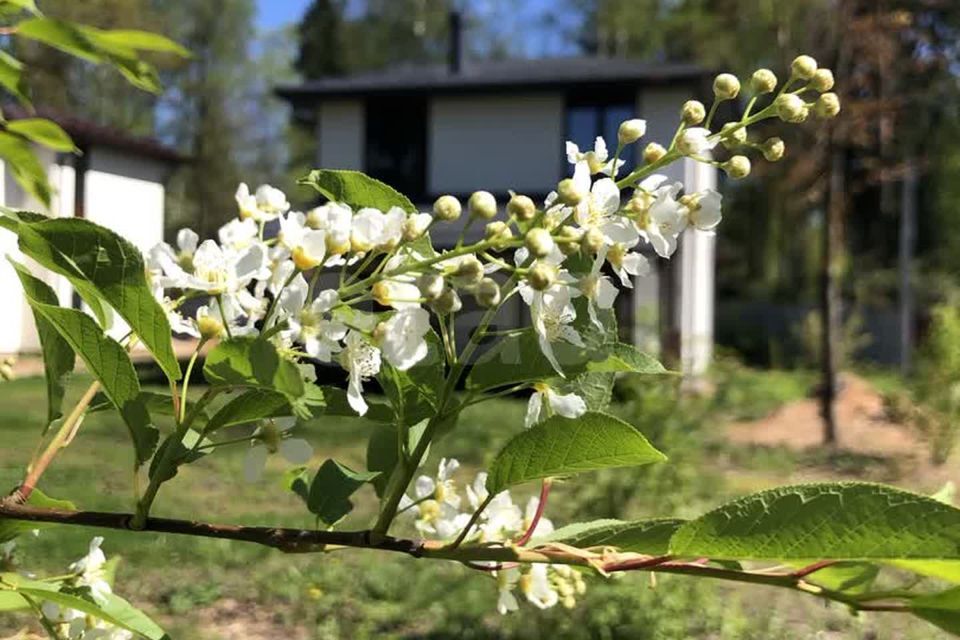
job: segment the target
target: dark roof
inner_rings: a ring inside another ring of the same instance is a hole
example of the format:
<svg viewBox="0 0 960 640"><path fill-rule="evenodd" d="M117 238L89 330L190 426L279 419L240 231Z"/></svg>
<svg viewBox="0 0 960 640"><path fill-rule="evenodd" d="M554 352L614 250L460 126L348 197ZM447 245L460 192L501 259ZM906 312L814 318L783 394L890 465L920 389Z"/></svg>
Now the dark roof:
<svg viewBox="0 0 960 640"><path fill-rule="evenodd" d="M447 65L405 66L344 76L320 78L297 85L282 85L276 88L276 94L292 101L312 97L340 97L395 93L452 93L516 88L539 89L624 84L657 84L680 81L697 82L708 76L708 71L699 65L670 63L648 63L621 58L584 57L519 59L466 63L459 72L453 72Z"/></svg>
<svg viewBox="0 0 960 640"><path fill-rule="evenodd" d="M78 147L91 146L109 147L130 152L134 154L170 163L180 163L189 160L185 155L151 137L135 135L120 128L102 125L79 117L67 115L39 106L33 114L18 106L4 108L8 118L14 120L32 117L41 117L51 120L61 126L71 136Z"/></svg>

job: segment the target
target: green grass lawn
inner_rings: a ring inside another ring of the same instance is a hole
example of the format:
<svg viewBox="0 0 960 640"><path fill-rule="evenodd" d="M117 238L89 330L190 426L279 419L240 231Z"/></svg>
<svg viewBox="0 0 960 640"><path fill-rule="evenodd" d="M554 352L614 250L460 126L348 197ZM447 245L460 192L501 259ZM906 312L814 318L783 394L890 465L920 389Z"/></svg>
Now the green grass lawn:
<svg viewBox="0 0 960 640"><path fill-rule="evenodd" d="M590 579L588 594L574 611L522 609L520 614L503 618L496 613L494 580L455 564L420 561L387 553L344 550L327 554L287 555L259 546L230 541L64 527L21 538L20 553L25 569L56 573L84 553L91 535L105 535L105 553L122 557L115 590L152 614L178 640L221 638L685 638L807 638L822 630L834 630L838 637L936 638L933 628L887 618L852 618L840 607L827 608L811 598L759 588L695 580L680 576L660 576L654 589L646 574ZM718 444L713 416L723 414L749 415L763 405L802 393L804 379L778 378L772 395L757 390L757 374L742 374L749 391L728 389L714 402L680 406L666 387L640 386L619 395L613 409L639 425L672 459L670 464L648 469L601 472L561 486L551 497L548 515L559 525L576 519L698 513L729 495L730 489L710 462ZM225 448L186 468L161 490L153 515L197 518L219 522L312 527L312 519L297 498L283 487L284 466L274 458L259 484L247 484L242 477L244 445ZM50 496L73 500L79 508L130 511L133 500L130 451L124 426L114 415L103 413L88 416L73 444L56 459L40 485ZM489 460L504 440L522 428L525 405L521 400L495 400L467 409L457 430L434 447L424 472L433 473L439 456L456 456L463 464L462 477L468 479ZM36 443L46 409L42 379L25 379L3 384L0 412L0 487L14 487ZM344 418L306 424L298 431L315 445L314 469L327 456L362 470L369 425L364 420ZM372 490L364 489L343 527L367 527L378 506ZM28 618L0 615L0 636L29 623ZM85 378L73 381L74 398L83 390Z"/></svg>

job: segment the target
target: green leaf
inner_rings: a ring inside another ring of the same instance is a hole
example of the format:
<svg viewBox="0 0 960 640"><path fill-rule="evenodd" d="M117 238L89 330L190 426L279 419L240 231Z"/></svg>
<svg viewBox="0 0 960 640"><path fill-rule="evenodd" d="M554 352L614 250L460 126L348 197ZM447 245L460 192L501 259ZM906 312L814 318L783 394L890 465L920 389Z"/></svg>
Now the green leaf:
<svg viewBox="0 0 960 640"><path fill-rule="evenodd" d="M35 313L40 314L66 341L100 382L106 395L118 409L130 432L135 447L138 462L142 463L149 459L156 445L159 433L151 423L149 415L140 396L140 385L134 368L125 349L117 342L105 334L92 318L82 311L46 304L33 296L37 289L42 290L41 282L21 267L17 266L27 299Z"/></svg>
<svg viewBox="0 0 960 640"><path fill-rule="evenodd" d="M73 371L76 357L73 349L41 312L34 310L33 314L43 356L48 403L47 426L62 415L62 404L66 389L66 379L69 373ZM58 302L57 296L51 287L41 280L31 275L25 268L9 259L19 277L22 285L30 298L45 304L56 306Z"/></svg>
<svg viewBox="0 0 960 640"><path fill-rule="evenodd" d="M43 523L0 518L0 543L6 542L15 538L24 533L37 529L49 528L56 525L49 523ZM42 508L50 509L75 510L75 504L69 501L51 498L35 487L26 502L27 505Z"/></svg>
<svg viewBox="0 0 960 640"><path fill-rule="evenodd" d="M87 27L84 32L95 34L94 41L99 44L109 44L118 45L132 50L174 54L179 57L190 58L191 54L187 49L178 43L160 34L138 30L123 29L109 30L97 30Z"/></svg>
<svg viewBox="0 0 960 640"><path fill-rule="evenodd" d="M7 164L8 168L19 185L28 193L36 198L46 207L50 207L51 197L51 192L44 168L31 147L24 139L6 132L0 131L0 156Z"/></svg>
<svg viewBox="0 0 960 640"><path fill-rule="evenodd" d="M490 465L486 489L493 495L511 486L532 480L615 467L635 466L665 461L666 457L652 446L640 432L630 425L615 417L599 413L589 412L578 418L571 419L555 416L521 433L508 442Z"/></svg>
<svg viewBox="0 0 960 640"><path fill-rule="evenodd" d="M72 218L68 219L48 219L30 222L21 220L17 226L21 250L43 266L68 277L73 284L87 285L79 292L88 298L93 290L120 315L150 351L163 371L172 382L181 378L179 364L173 350L171 329L165 311L155 299L147 279L143 257L138 249L116 233L84 219Z"/></svg>
<svg viewBox="0 0 960 640"><path fill-rule="evenodd" d="M204 367L205 378L212 386L237 386L278 392L284 395L291 403L305 395L304 383L296 364L281 357L272 343L261 338L251 337L241 337L221 342L207 355Z"/></svg>
<svg viewBox="0 0 960 640"><path fill-rule="evenodd" d="M372 432L368 441L366 453L366 461L368 470L379 472L378 476L371 481L378 496L382 497L388 481L399 461L399 445L396 427L384 424L376 427Z"/></svg>
<svg viewBox="0 0 960 640"><path fill-rule="evenodd" d="M614 343L605 347L605 357L597 361L592 361L587 364L587 370L593 372L605 372L639 374L664 374L669 373L657 359L637 349L633 345L622 343Z"/></svg>
<svg viewBox="0 0 960 640"><path fill-rule="evenodd" d="M353 506L348 498L364 484L373 480L379 476L379 472L356 472L345 466L331 459L327 459L320 467L311 484L307 500L308 509L313 513L327 526L333 526L352 510Z"/></svg>
<svg viewBox="0 0 960 640"><path fill-rule="evenodd" d="M212 435L216 430L229 426L253 422L266 418L292 415L287 396L275 391L266 389L251 389L225 403L208 421L206 432Z"/></svg>
<svg viewBox="0 0 960 640"><path fill-rule="evenodd" d="M686 521L678 519L669 519L665 518L634 521L625 521L606 519L568 525L558 529L548 536L534 540L534 544L561 543L582 549L592 547L613 547L623 552L631 552L649 555L665 555L668 551L671 536Z"/></svg>
<svg viewBox="0 0 960 640"><path fill-rule="evenodd" d="M23 63L18 60L6 52L0 50L0 86L2 86L15 97L22 105L29 106L30 102L27 96L27 89L26 82L23 72Z"/></svg>
<svg viewBox="0 0 960 640"><path fill-rule="evenodd" d="M6 124L8 130L29 140L57 151L70 152L76 150L76 146L67 132L53 121L43 118L26 118L10 121Z"/></svg>
<svg viewBox="0 0 960 640"><path fill-rule="evenodd" d="M31 608L29 603L15 591L11 590L4 590L4 585L0 581L0 612L5 612L22 610Z"/></svg>
<svg viewBox="0 0 960 640"><path fill-rule="evenodd" d="M169 640L169 636L151 619L124 599L114 594L107 594L97 602L91 597L84 597L81 592L70 592L62 591L62 586L55 583L28 579L18 574L4 573L0 575L0 589L11 589L15 592L40 600L52 602L62 607L80 611L111 624L141 635L151 640Z"/></svg>
<svg viewBox="0 0 960 640"><path fill-rule="evenodd" d="M348 403L346 391L338 387L324 386L321 388L324 398L324 405L315 413L315 417L322 415L327 416L349 417L382 423L394 423L394 415L392 409L387 405L369 398L365 398L368 404L369 408L365 415L359 416L355 410Z"/></svg>
<svg viewBox="0 0 960 640"><path fill-rule="evenodd" d="M69 54L94 63L102 62L103 58L93 43L83 33L77 26L65 21L42 17L36 17L19 22L15 35L37 41L60 50Z"/></svg>
<svg viewBox="0 0 960 640"><path fill-rule="evenodd" d="M676 533L671 544L671 554L728 559L807 560L929 560L960 559L960 510L927 497L881 485L862 483L837 483L790 486L773 489L736 500L689 522Z"/></svg>
<svg viewBox="0 0 960 640"><path fill-rule="evenodd" d="M467 388L481 390L527 382L541 381L557 377L557 373L542 354L534 329L527 329L521 333L503 338L480 357L472 366L466 382ZM589 350L563 342L553 344L554 353L566 376L573 377L584 371L592 358Z"/></svg>
<svg viewBox="0 0 960 640"><path fill-rule="evenodd" d="M842 561L818 570L813 574L805 578L805 580L834 591L845 592L851 594L863 594L870 590L878 575L880 569L878 565L864 562L854 562Z"/></svg>
<svg viewBox="0 0 960 640"><path fill-rule="evenodd" d="M417 209L408 198L388 185L358 171L348 170L325 170L320 169L312 171L306 176L298 180L298 184L310 185L331 201L345 203L354 208L371 207L385 212L394 207L399 207L409 213L416 213Z"/></svg>
<svg viewBox="0 0 960 640"><path fill-rule="evenodd" d="M960 634L960 586L942 592L928 595L918 596L910 601L910 609L915 615L938 627L954 634Z"/></svg>
<svg viewBox="0 0 960 640"><path fill-rule="evenodd" d="M36 4L35 0L0 0L0 8L5 14L16 13L23 11L27 11L35 15L39 15L39 11Z"/></svg>

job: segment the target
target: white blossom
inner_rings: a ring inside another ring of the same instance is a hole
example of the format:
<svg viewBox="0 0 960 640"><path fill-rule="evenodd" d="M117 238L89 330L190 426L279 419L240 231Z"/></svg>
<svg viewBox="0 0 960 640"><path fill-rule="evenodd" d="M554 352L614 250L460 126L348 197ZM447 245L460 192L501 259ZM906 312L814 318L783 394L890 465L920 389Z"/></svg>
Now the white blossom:
<svg viewBox="0 0 960 640"><path fill-rule="evenodd" d="M280 418L267 420L261 423L254 435L254 442L247 452L244 462L244 477L249 482L256 482L260 478L269 455L278 453L293 465L301 465L307 463L313 455L312 446L304 439L290 437L290 432L297 422L294 418Z"/></svg>
<svg viewBox="0 0 960 640"><path fill-rule="evenodd" d="M339 355L340 364L349 372L347 402L361 416L366 414L368 406L362 395L362 382L378 374L381 366L381 354L379 350L368 342L360 333L352 330L346 335L344 342L345 348Z"/></svg>
<svg viewBox="0 0 960 640"><path fill-rule="evenodd" d="M419 308L405 308L395 313L382 324L381 337L379 343L384 358L392 365L400 371L405 371L421 361L428 354L428 347L425 337L430 329L430 319L429 314L426 310Z"/></svg>
<svg viewBox="0 0 960 640"><path fill-rule="evenodd" d="M541 417L545 404L548 410L547 414L554 414L569 418L576 418L586 413L586 405L583 399L575 393L561 394L545 384L537 384L534 391L529 400L525 420L525 427L529 428L541 421Z"/></svg>

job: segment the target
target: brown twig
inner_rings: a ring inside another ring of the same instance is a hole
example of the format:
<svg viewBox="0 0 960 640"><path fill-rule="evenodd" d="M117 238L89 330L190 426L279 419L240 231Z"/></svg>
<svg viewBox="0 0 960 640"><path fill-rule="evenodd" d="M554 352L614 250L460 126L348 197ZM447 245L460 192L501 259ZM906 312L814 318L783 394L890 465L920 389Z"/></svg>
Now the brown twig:
<svg viewBox="0 0 960 640"><path fill-rule="evenodd" d="M518 546L523 546L532 538L541 518L543 514L551 486L551 480L548 478L543 480L537 508L534 515L525 532L515 543Z"/></svg>

